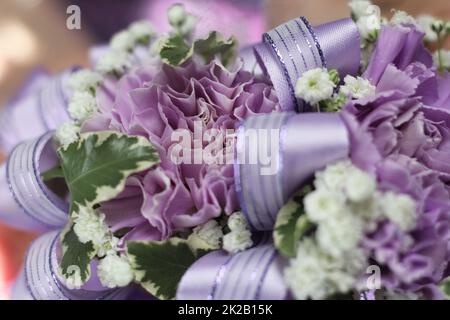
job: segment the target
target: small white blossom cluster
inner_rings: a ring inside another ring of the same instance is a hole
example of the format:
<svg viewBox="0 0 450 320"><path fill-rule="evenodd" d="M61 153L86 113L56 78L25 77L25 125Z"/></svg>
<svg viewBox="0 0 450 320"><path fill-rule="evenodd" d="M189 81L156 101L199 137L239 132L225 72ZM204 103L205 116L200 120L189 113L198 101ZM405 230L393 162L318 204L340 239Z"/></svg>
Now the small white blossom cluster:
<svg viewBox="0 0 450 320"><path fill-rule="evenodd" d="M140 21L132 24L126 29L115 34L112 38L109 45L110 49L98 62L96 66L97 71L103 74L122 74L131 66L130 55L134 48L140 44L145 46L149 45L151 39L154 35L154 30L149 21Z"/></svg>
<svg viewBox="0 0 450 320"><path fill-rule="evenodd" d="M81 243L92 242L97 256L102 257L108 254L115 253L117 250L118 239L113 235L105 221L105 217L104 214L100 213L93 209L84 206L80 206L78 211L74 218L74 231Z"/></svg>
<svg viewBox="0 0 450 320"><path fill-rule="evenodd" d="M223 237L223 232L221 227L216 220L211 220L198 226L193 229L193 233L208 244L212 249L220 249L221 242Z"/></svg>
<svg viewBox="0 0 450 320"><path fill-rule="evenodd" d="M79 125L74 122L69 122L62 124L56 131L55 136L59 143L63 146L68 145L77 140L78 140L79 136L80 129Z"/></svg>
<svg viewBox="0 0 450 320"><path fill-rule="evenodd" d="M104 258L100 260L97 268L97 272L100 282L105 286L109 288L124 287L131 283L134 279L134 274L132 268L128 259L125 255L120 255L116 253L108 253Z"/></svg>
<svg viewBox="0 0 450 320"><path fill-rule="evenodd" d="M358 76L356 78L348 74L344 79L344 84L340 88L340 92L344 94L345 96L350 97L356 99L361 99L370 96L374 95L377 88L373 85L366 79Z"/></svg>
<svg viewBox="0 0 450 320"><path fill-rule="evenodd" d="M74 230L80 242L84 243L91 242L95 250L96 255L101 258L97 268L97 272L100 280L103 285L109 288L122 287L127 285L135 278L131 266L126 256L119 254L117 246L119 241L112 233L105 222L105 216L97 212L93 209L85 207L81 207L74 218ZM81 281L77 282L81 285ZM74 281L71 281L74 286Z"/></svg>
<svg viewBox="0 0 450 320"><path fill-rule="evenodd" d="M328 99L330 99L333 95L336 85L327 69L323 68L317 68L305 72L297 81L295 88L296 97L303 99L306 102L312 105L315 105L321 101Z"/></svg>
<svg viewBox="0 0 450 320"><path fill-rule="evenodd" d="M192 33L195 28L197 22L197 18L191 14L186 11L185 7L181 4L175 4L169 8L168 13L168 17L170 25L180 34L183 36L188 36Z"/></svg>
<svg viewBox="0 0 450 320"><path fill-rule="evenodd" d="M398 10L393 10L394 13L390 21L390 24L395 26L408 25L412 25L418 27L419 27L417 22L416 19L404 11Z"/></svg>
<svg viewBox="0 0 450 320"><path fill-rule="evenodd" d="M249 248L253 245L252 236L251 232L248 230L248 226L247 222L245 218L241 212L235 212L229 217L228 222L228 226L231 231L223 237L223 249L228 252L233 254L238 252L243 251Z"/></svg>
<svg viewBox="0 0 450 320"><path fill-rule="evenodd" d="M64 146L76 141L79 137L80 127L80 123L88 118L97 110L96 95L96 91L98 86L103 80L102 76L98 73L86 69L82 69L73 73L69 79L69 86L73 93L68 106L68 111L73 121L65 123L58 128L56 132L56 137L60 144Z"/></svg>
<svg viewBox="0 0 450 320"><path fill-rule="evenodd" d="M391 192L381 192L377 190L376 178L357 168L349 161L342 161L328 166L325 170L316 173L314 184L315 190L304 197L304 205L306 217L317 226L315 234L300 243L296 258L291 261L285 275L288 280L296 297L300 299L309 298L318 299L325 298L333 294L348 292L356 283L363 269L366 265L367 258L359 247L365 233L371 231L379 222L387 219L397 226L400 231L408 232L414 228L416 223L416 204L410 196Z"/></svg>
<svg viewBox="0 0 450 320"><path fill-rule="evenodd" d="M353 0L349 2L352 13L353 18L355 21L363 41L365 40L372 41L377 38L377 34L381 27L381 12L379 7L373 4L368 0Z"/></svg>
<svg viewBox="0 0 450 320"><path fill-rule="evenodd" d="M301 99L313 106L326 111L338 111L347 100L348 98L361 99L375 94L376 87L370 83L367 79L360 77L355 77L348 75L344 78L344 84L340 86L339 90L336 94L336 87L339 83L340 79L336 70L329 70L322 68L317 68L305 72L298 80L296 84L295 91L296 97Z"/></svg>

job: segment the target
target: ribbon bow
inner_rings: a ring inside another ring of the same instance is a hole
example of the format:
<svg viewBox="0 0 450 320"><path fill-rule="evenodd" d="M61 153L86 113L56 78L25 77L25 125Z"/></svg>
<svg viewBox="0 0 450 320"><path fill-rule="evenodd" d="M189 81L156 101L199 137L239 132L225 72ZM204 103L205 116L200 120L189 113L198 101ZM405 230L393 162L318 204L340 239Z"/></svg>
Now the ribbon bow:
<svg viewBox="0 0 450 320"><path fill-rule="evenodd" d="M250 68L256 65L271 79L283 110L288 112L252 117L242 123L238 133L235 172L237 190L242 209L257 237L262 237L257 246L244 252L231 256L219 251L208 254L193 264L184 276L178 288L177 297L185 299L284 299L290 296L282 274L285 260L279 256L270 239L277 213L288 197L317 170L330 162L346 156L349 148L346 128L337 114L294 114L292 110L307 111L307 106L295 98L294 89L297 80L303 72L314 68L325 67L338 69L342 76L357 73L360 60L359 34L356 27L350 19L341 20L313 28L304 17L288 22L263 35L263 42L242 52L245 67ZM67 88L67 80L74 69L69 69L53 79L41 72L36 72L17 98L10 103L0 121L0 146L6 151L12 151L6 164L0 167L0 219L17 227L30 230L51 231L34 242L27 255L25 267L15 287L15 298L54 299L116 299L126 297L129 288L112 290L96 286L80 290L70 290L59 280L56 270L58 259L58 250L55 240L58 234L57 230L66 224L68 210L67 203L57 197L42 181L41 173L56 163L56 154L52 142L52 130L71 119L66 109L71 92ZM277 170L271 175L260 175L265 165L258 156L253 164L241 160L271 149L272 145L267 139L257 140L253 150L246 140L246 131L259 129L275 131L274 137L279 143L273 158Z"/></svg>

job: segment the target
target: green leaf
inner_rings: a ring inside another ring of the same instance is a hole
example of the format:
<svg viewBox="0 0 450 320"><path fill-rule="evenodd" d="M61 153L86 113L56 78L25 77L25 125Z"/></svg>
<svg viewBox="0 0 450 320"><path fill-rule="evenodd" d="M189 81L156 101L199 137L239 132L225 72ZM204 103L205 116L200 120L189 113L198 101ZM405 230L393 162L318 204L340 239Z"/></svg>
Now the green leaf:
<svg viewBox="0 0 450 320"><path fill-rule="evenodd" d="M445 279L439 284L439 287L442 292L448 301L449 299L450 301L450 277L449 277Z"/></svg>
<svg viewBox="0 0 450 320"><path fill-rule="evenodd" d="M172 36L163 42L161 46L160 53L161 58L163 62L169 65L176 66L180 65L192 56L193 52L193 48L187 44L182 36L178 34Z"/></svg>
<svg viewBox="0 0 450 320"><path fill-rule="evenodd" d="M300 191L291 198L280 210L278 214L273 235L275 246L283 256L290 257L295 257L299 241L303 235L309 231L313 226L309 221L304 213L303 202L303 198L309 188Z"/></svg>
<svg viewBox="0 0 450 320"><path fill-rule="evenodd" d="M60 165L57 166L43 173L41 176L44 182L47 182L54 179L59 178L64 178L64 174L62 169Z"/></svg>
<svg viewBox="0 0 450 320"><path fill-rule="evenodd" d="M90 278L90 262L95 254L94 248L91 242L85 243L80 242L74 230L72 225L68 225L65 231L61 235L61 239L63 256L60 265L60 269L61 273L66 279L71 277L78 270L80 274L80 280L84 283Z"/></svg>
<svg viewBox="0 0 450 320"><path fill-rule="evenodd" d="M187 240L176 238L172 238L166 241L131 241L127 243L127 253L136 276L136 280L149 292L160 299L166 300L175 298L177 287L182 277L189 267L203 254L208 252L202 249L197 250L191 246Z"/></svg>
<svg viewBox="0 0 450 320"><path fill-rule="evenodd" d="M194 52L199 55L203 57L208 64L212 60L213 60L215 56L220 55L222 63L226 66L233 58L236 54L237 41L234 37L224 40L222 35L215 31L209 33L208 37L206 39L202 39L195 41L194 46Z"/></svg>
<svg viewBox="0 0 450 320"><path fill-rule="evenodd" d="M133 137L115 132L103 132L83 134L78 141L58 150L62 169L71 197L70 213L71 217L67 230L61 237L63 252L61 266L61 274L67 278L73 277L75 271L79 271L81 283L87 281L90 273L89 266L91 260L97 252L91 242L85 243L80 242L72 226L73 217L77 215L81 207L94 208L102 202L115 198L124 188L127 177L134 173L142 171L151 167L159 161L157 152L147 139L140 137Z"/></svg>
<svg viewBox="0 0 450 320"><path fill-rule="evenodd" d="M103 132L83 134L79 140L58 151L66 182L71 195L71 213L75 213L79 205L92 207L102 202L112 199L120 193L124 188L127 177L134 173L147 169L159 162L158 153L148 140L143 137L134 137L114 132Z"/></svg>

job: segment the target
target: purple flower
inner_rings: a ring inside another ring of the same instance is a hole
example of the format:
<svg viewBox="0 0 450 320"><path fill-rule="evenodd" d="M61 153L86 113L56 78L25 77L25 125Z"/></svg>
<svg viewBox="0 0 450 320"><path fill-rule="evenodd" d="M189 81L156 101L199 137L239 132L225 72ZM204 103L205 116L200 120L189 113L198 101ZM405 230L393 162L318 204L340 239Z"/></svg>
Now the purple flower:
<svg viewBox="0 0 450 320"><path fill-rule="evenodd" d="M272 87L267 81L254 78L252 74L242 69L238 62L230 71L215 62L205 65L193 61L189 61L180 67L163 66L145 66L134 69L118 80L111 79L106 81L98 93L98 103L100 111L84 125L84 130L117 130L128 134L146 136L154 145L160 154L161 162L157 168L130 178L124 194L131 193L135 203L130 200L130 208L122 209L122 216L113 213L117 210L115 205L124 206L125 201L114 200L102 206L107 220L113 229L128 228L124 241L131 239L166 239L176 231L201 224L224 213L230 214L239 209L235 194L232 164L221 162L210 164L192 164L186 163L176 164L170 159L171 149L178 141L173 139L173 133L185 128L190 135L192 146L188 153L194 149L195 130L200 130L201 134L208 130L214 129L225 137L228 129L234 129L237 122L253 114L279 111L278 101ZM210 143L203 140L199 148L206 148Z"/></svg>
<svg viewBox="0 0 450 320"><path fill-rule="evenodd" d="M410 232L402 232L394 224L387 221L382 222L374 232L367 234L363 243L363 247L381 268L383 285L388 288L420 293L429 298L442 298L436 285L450 274L449 260L450 256L450 168L448 161L450 157L450 78L448 74L441 76L432 65L431 55L423 46L422 39L423 35L412 27L383 27L372 59L364 75L376 88L376 95L362 99L350 101L341 114L350 132L351 148L351 157L354 164L376 176L380 190L408 194L416 201L417 215L417 226Z"/></svg>

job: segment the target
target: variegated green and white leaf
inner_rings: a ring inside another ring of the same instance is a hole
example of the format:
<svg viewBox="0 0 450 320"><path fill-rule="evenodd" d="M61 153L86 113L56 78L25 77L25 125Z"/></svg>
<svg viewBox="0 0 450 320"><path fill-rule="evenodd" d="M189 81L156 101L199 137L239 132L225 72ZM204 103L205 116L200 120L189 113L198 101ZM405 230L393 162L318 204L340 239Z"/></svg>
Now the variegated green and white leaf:
<svg viewBox="0 0 450 320"><path fill-rule="evenodd" d="M82 134L80 140L58 150L61 161L61 165L68 188L70 192L72 201L71 212L75 212L78 205L90 207L113 198L123 191L127 177L134 173L148 169L159 162L159 157L157 151L147 139L142 137L129 136L115 132L106 131L102 132Z"/></svg>
<svg viewBox="0 0 450 320"><path fill-rule="evenodd" d="M177 287L182 277L187 270L195 261L208 252L206 248L201 245L197 248L198 242L194 241L177 238L172 238L166 241L132 241L127 243L127 254L135 274L135 278L146 290L157 298L166 300L175 298Z"/></svg>
<svg viewBox="0 0 450 320"><path fill-rule="evenodd" d="M160 51L160 55L163 62L170 65L175 66L181 65L183 63L192 56L193 52L193 47L187 44L182 36L177 34L168 38L162 43Z"/></svg>
<svg viewBox="0 0 450 320"><path fill-rule="evenodd" d="M70 284L75 288L80 286L88 280L90 276L90 263L95 254L95 250L91 242L85 243L80 242L73 228L73 224L69 224L61 234L61 240L63 256L60 265L60 273L66 280Z"/></svg>
<svg viewBox="0 0 450 320"><path fill-rule="evenodd" d="M106 132L89 133L81 135L80 140L58 150L62 171L71 196L70 217L69 224L61 236L63 254L60 269L62 275L76 286L86 282L89 278L90 272L90 262L97 252L93 242L81 242L76 233L73 224L74 218L78 217L81 209L86 208L91 209L103 202L114 198L124 189L126 180L130 175L150 168L159 162L158 153L148 140L142 137L129 136L115 132L104 131Z"/></svg>
<svg viewBox="0 0 450 320"><path fill-rule="evenodd" d="M210 32L207 38L198 40L194 44L194 52L199 55L203 57L208 64L214 57L219 56L223 65L227 66L226 65L231 62L231 61L236 54L237 42L235 38L231 37L228 39L224 39L220 33L214 31Z"/></svg>
<svg viewBox="0 0 450 320"><path fill-rule="evenodd" d="M309 231L312 226L304 212L303 203L303 197L307 192L303 190L293 196L280 210L278 214L273 234L274 242L275 246L283 256L290 257L295 257L299 241L304 234Z"/></svg>

